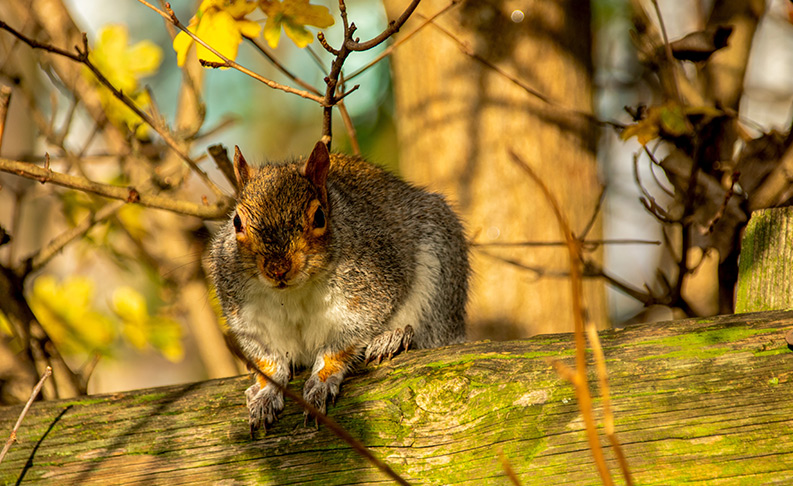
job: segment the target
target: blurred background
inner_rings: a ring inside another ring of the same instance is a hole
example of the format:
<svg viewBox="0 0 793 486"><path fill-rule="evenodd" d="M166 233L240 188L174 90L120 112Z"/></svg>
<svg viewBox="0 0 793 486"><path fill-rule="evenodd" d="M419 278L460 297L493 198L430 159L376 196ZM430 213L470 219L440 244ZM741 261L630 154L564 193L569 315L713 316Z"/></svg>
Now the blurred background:
<svg viewBox="0 0 793 486"><path fill-rule="evenodd" d="M644 107L670 106L664 76L663 31L671 42L714 27L714 11L733 23L728 49L745 51L738 95L728 102L714 94L711 67L721 60L718 48L709 60L676 60L678 103L687 107L718 106L718 135L734 134L722 147L721 165L701 169L722 187L709 218L719 211L719 198L730 190L746 214L750 198L728 182L738 170L726 160L746 161L748 147L772 147L751 161L778 161L788 146L793 105L793 36L790 1L725 2L693 0L658 0L663 29L652 1L604 0L565 3L492 0L454 4L435 22L452 35L430 26L350 82L361 87L344 100L362 155L412 181L447 194L466 222L476 268L470 339L523 339L539 332L568 332L564 247L526 244L562 241L552 219L539 216L548 206L508 159L508 148L532 163L545 164L550 186L570 210L574 232L591 225L592 263L587 293L590 316L601 327L726 312L724 293L731 293L727 268L745 217L734 216L729 232L702 245L682 237L688 225L666 223L658 216L692 213L707 202L687 202L664 160L685 147L662 126L643 149L636 137L625 137L624 127L640 123ZM245 370L225 349L217 307L205 282L200 260L218 222L110 200L0 172L0 225L12 239L0 247L0 262L16 276L0 290L8 290L0 320L5 337L0 356L0 400L6 403L25 398L41 362L60 361L48 396L119 391L242 374ZM181 145L228 197L234 192L206 152L209 145L240 146L250 164L306 154L321 134L321 109L316 103L272 89L232 69L201 69L193 54L181 69L172 46L174 32L159 15L137 1L63 0L61 9L38 14L38 1L11 0L0 5L0 19L30 37L70 50L84 31L99 66L132 83L134 94L152 116L171 127ZM6 32L0 32L0 84L12 89L0 157L43 165L47 153L53 170L116 185L132 185L197 203L213 194L151 130L134 123L118 127L80 65L30 48ZM296 76L321 91L332 58L316 41L301 49L283 35L276 49L266 49ZM404 1L349 0L348 11L362 40L376 36L408 3ZM548 96L575 118L560 135L549 135L522 119L557 120L520 84L494 71L494 66ZM280 84L295 84L247 40L235 60ZM17 304L19 287L43 331L29 330L38 344L26 349L8 309ZM412 32L427 17L447 7L448 2L425 1L400 33ZM350 153L356 148L335 109L333 150ZM314 0L336 17L336 25L323 30L331 45L338 45L342 35L336 2ZM387 48L387 43L347 59L345 73L353 73ZM200 2L175 0L170 4L185 25ZM408 121L439 112L433 123L418 129ZM106 120L93 116L91 91L108 114ZM98 214L102 218L84 231L70 232ZM552 54L536 39L561 43ZM703 127L689 110L684 113L696 131ZM579 112L593 113L599 122L581 122ZM440 128L462 133L463 142L455 141ZM44 261L27 258L56 247ZM681 78L691 79L691 94L681 89ZM74 239L65 245L57 239L71 233ZM708 144L701 132L688 138ZM647 16L637 20L637 4ZM575 152L555 159L561 149Z"/></svg>

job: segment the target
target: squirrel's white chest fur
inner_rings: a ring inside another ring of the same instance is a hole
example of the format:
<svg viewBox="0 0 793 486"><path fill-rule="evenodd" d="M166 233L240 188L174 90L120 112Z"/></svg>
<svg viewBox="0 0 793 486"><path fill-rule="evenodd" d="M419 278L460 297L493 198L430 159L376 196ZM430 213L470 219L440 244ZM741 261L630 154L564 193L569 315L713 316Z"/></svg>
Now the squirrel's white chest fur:
<svg viewBox="0 0 793 486"><path fill-rule="evenodd" d="M272 353L286 358L294 364L307 366L312 364L318 353L337 339L337 334L355 313L348 307L344 298L323 281L311 282L294 289L275 289L254 280L246 289L246 295L240 310L245 329L238 330L262 344Z"/></svg>

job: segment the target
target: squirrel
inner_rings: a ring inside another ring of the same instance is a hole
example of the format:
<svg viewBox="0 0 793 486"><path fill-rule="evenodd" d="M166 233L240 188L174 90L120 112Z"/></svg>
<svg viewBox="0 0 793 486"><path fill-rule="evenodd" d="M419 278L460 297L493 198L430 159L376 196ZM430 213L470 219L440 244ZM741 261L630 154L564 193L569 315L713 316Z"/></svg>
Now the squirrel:
<svg viewBox="0 0 793 486"><path fill-rule="evenodd" d="M468 248L460 221L441 195L418 188L358 157L332 153L319 141L307 159L251 167L235 146L234 170L239 190L235 210L214 237L209 250L208 269L227 322L230 343L256 371L256 382L245 391L251 434L274 423L284 406L282 392L258 373L284 386L290 381L293 367L311 367L311 374L303 386L303 399L325 414L329 400L335 402L343 378L355 362L387 359L409 347L426 348L464 342L469 273Z"/></svg>

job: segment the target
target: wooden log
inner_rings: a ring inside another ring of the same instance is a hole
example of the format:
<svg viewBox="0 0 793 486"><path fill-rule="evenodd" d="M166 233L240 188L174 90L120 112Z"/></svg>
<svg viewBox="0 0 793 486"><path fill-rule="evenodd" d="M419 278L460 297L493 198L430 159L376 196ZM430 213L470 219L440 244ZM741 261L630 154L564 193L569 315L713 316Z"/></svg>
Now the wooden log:
<svg viewBox="0 0 793 486"><path fill-rule="evenodd" d="M508 484L497 453L503 451L524 485L576 485L599 484L571 386L558 377L547 361L556 358L573 365L572 335L558 334L511 342L480 342L433 350L410 351L374 368L358 372L343 384L341 396L329 414L410 482L417 484ZM793 484L793 357L783 337L793 325L793 312L784 311L665 322L600 333L607 360L618 433L637 484ZM250 378L244 377L34 404L20 429L19 440L0 467L1 483L88 484L388 484L389 480L325 428L304 427L302 411L290 401L276 426L264 436L250 439L243 394ZM10 431L22 406L0 408L0 431ZM616 463L605 438L601 439L615 475Z"/></svg>
<svg viewBox="0 0 793 486"><path fill-rule="evenodd" d="M753 312L793 308L793 207L786 207L759 210L753 212L742 239L736 297L736 312Z"/></svg>

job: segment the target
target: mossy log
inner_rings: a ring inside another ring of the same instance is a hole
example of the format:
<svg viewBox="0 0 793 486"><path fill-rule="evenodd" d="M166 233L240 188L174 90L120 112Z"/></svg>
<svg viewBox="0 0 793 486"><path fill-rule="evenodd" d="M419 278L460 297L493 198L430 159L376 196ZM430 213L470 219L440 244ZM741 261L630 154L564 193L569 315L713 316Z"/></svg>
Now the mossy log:
<svg viewBox="0 0 793 486"><path fill-rule="evenodd" d="M411 351L379 366L359 371L342 386L342 394L329 414L412 484L508 484L498 455L501 450L524 485L599 484L571 386L559 378L547 360L558 359L573 365L572 335L558 334L511 342L480 342L433 350ZM600 333L606 355L618 435L637 484L793 484L793 356L785 341L785 333L793 326L793 311L780 311L641 325ZM243 394L250 378L240 377L176 386L34 404L19 431L19 440L0 467L2 483L89 484L389 484L389 480L327 429L304 426L302 409L290 401L276 426L264 436L250 439ZM8 434L23 407L0 408L0 430ZM617 472L614 456L602 438L613 472ZM289 386L299 390L299 380Z"/></svg>

